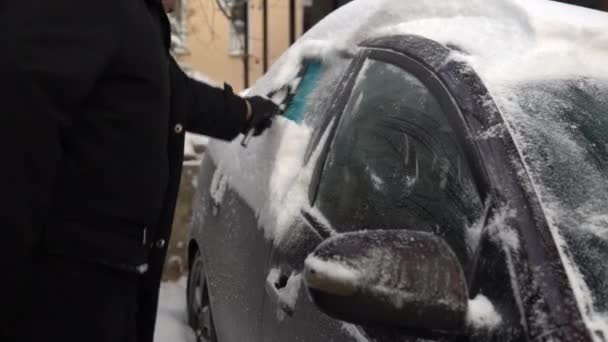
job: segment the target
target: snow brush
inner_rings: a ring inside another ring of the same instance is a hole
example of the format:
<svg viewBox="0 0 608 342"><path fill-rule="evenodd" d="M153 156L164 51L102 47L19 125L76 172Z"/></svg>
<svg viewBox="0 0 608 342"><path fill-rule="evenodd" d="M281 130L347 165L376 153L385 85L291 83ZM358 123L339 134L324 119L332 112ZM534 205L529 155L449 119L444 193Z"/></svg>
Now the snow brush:
<svg viewBox="0 0 608 342"><path fill-rule="evenodd" d="M291 104L291 100L295 94L290 84L289 84L269 93L267 97L269 99L273 102L278 105L279 109L279 115L286 118L291 119L285 114L287 114L286 110L289 104ZM242 147L247 147L250 141L253 136L255 130L252 128L248 130L241 143Z"/></svg>
<svg viewBox="0 0 608 342"><path fill-rule="evenodd" d="M270 92L267 96L269 99L279 106L280 116L298 124L302 123L307 96L311 93L315 86L321 71L321 63L317 61L309 61L299 72L292 82L286 84L278 89ZM241 143L242 147L247 147L250 140L253 136L253 129L250 129L246 134Z"/></svg>

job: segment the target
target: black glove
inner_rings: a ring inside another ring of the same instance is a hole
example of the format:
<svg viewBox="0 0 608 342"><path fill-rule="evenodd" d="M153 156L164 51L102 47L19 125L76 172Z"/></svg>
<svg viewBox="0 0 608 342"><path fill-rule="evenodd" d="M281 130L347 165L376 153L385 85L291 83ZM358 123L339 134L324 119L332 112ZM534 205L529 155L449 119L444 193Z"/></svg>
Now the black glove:
<svg viewBox="0 0 608 342"><path fill-rule="evenodd" d="M280 114L280 108L275 103L268 99L258 96L247 98L246 99L251 106L251 117L246 127L245 132L247 132L253 129L253 136L260 136L266 129L270 128L272 124L272 120L275 116Z"/></svg>

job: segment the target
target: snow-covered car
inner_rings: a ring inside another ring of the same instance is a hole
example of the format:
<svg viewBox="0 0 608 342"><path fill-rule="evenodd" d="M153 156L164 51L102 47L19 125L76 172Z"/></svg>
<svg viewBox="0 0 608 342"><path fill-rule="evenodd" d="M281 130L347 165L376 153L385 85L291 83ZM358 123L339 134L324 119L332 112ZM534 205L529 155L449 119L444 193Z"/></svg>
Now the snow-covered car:
<svg viewBox="0 0 608 342"><path fill-rule="evenodd" d="M204 341L607 341L608 330L608 14L541 0L413 0L405 1L357 0L335 12L300 39L249 92L282 98L287 110L268 132L243 147L240 142L211 142L199 176L190 253L188 304L190 323Z"/></svg>

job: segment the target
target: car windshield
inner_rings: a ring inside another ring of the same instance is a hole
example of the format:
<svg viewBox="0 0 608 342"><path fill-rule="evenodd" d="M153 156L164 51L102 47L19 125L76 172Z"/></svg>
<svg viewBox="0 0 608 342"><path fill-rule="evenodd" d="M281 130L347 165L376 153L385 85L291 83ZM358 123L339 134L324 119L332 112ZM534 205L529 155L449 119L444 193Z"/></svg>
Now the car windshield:
<svg viewBox="0 0 608 342"><path fill-rule="evenodd" d="M513 133L540 198L549 223L553 230L581 308L587 318L596 319L605 323L608 312L608 80L587 79L535 82L519 84L506 90L508 95L498 102Z"/></svg>

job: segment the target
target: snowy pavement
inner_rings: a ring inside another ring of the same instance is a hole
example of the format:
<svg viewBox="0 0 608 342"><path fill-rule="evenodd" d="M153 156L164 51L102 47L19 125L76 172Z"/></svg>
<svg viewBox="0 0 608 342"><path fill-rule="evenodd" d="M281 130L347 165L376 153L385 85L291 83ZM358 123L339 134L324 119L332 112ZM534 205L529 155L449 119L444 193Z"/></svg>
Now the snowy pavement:
<svg viewBox="0 0 608 342"><path fill-rule="evenodd" d="M155 337L155 342L195 342L195 336L193 332L187 324L186 301L186 287L187 281L185 277L177 282L162 282L161 287Z"/></svg>

